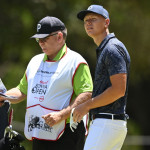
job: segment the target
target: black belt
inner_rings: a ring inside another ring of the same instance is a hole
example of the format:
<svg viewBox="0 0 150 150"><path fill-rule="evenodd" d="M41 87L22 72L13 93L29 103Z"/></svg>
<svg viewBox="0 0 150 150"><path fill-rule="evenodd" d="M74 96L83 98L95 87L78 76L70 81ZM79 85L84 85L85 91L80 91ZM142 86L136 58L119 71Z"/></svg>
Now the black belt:
<svg viewBox="0 0 150 150"><path fill-rule="evenodd" d="M92 118L93 120L97 118L102 118L116 120L125 120L126 121L127 120L127 116L124 114L94 114L96 115L92 115Z"/></svg>

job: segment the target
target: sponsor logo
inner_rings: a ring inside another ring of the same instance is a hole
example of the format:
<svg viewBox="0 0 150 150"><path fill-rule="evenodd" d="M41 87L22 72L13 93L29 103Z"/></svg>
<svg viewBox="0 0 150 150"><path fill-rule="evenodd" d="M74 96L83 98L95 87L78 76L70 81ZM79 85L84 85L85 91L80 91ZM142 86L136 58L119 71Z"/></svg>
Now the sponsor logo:
<svg viewBox="0 0 150 150"><path fill-rule="evenodd" d="M36 84L32 89L32 93L36 94L45 95L47 90L47 85L41 84Z"/></svg>
<svg viewBox="0 0 150 150"><path fill-rule="evenodd" d="M40 102L44 101L44 96L40 96L39 99Z"/></svg>
<svg viewBox="0 0 150 150"><path fill-rule="evenodd" d="M55 74L59 74L59 72L51 71L53 72L45 71L44 71L40 69L38 69L37 73L40 74L38 73L51 75Z"/></svg>
<svg viewBox="0 0 150 150"><path fill-rule="evenodd" d="M36 128L39 129L49 132L52 132L53 127L51 127L44 122L45 121L40 120L40 117L31 115L29 118L28 127L28 132L30 132L34 129Z"/></svg>
<svg viewBox="0 0 150 150"><path fill-rule="evenodd" d="M41 28L41 24L37 24L37 31L38 33Z"/></svg>
<svg viewBox="0 0 150 150"><path fill-rule="evenodd" d="M91 6L87 8L89 9L87 10L90 10L94 7Z"/></svg>
<svg viewBox="0 0 150 150"><path fill-rule="evenodd" d="M45 82L41 80L40 83L43 84L47 84L49 82L47 81Z"/></svg>

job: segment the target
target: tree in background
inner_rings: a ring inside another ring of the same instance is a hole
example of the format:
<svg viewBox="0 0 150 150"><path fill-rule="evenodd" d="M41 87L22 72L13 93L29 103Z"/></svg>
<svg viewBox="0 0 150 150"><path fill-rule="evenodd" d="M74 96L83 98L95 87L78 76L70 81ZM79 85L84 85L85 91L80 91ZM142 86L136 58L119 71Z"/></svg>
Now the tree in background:
<svg viewBox="0 0 150 150"><path fill-rule="evenodd" d="M150 71L150 58L149 60L150 52L149 36L150 18L150 13L149 8L150 4L150 0L125 0L127 1L119 0L97 0L93 1L85 0L37 0L28 0L24 1L16 0L1 0L0 11L0 76L8 89L17 85L22 77L28 63L32 56L41 52L37 44L34 40L29 40L30 36L34 34L36 29L36 25L38 21L45 16L55 16L62 19L68 29L68 37L67 41L68 47L70 47L84 56L90 66L92 75L94 74L96 59L95 52L92 50L96 49L95 44L86 35L81 21L77 19L76 15L80 10L85 9L92 4L101 4L110 11L110 21L111 25L110 32L115 32L117 37L124 43L129 51L131 58L131 69L127 112L130 116L131 121L135 122L140 128L140 134L145 135L150 135L150 129L149 131L150 122L148 118L150 111L149 107L150 103L149 99ZM26 103L25 101L20 104L13 106L15 111L14 120L23 121ZM133 129L129 120L129 133L133 134L130 129ZM139 134L138 131L134 131L134 134ZM148 146L143 149L149 149Z"/></svg>

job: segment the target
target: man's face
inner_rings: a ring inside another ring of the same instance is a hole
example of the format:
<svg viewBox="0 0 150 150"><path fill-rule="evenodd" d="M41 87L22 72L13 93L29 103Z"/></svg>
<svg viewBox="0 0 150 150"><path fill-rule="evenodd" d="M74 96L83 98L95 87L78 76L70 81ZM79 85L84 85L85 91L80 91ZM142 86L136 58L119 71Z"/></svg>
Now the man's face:
<svg viewBox="0 0 150 150"><path fill-rule="evenodd" d="M88 13L84 18L84 24L85 30L88 35L89 36L93 38L98 36L102 34L106 31L106 20L103 16L93 13Z"/></svg>
<svg viewBox="0 0 150 150"><path fill-rule="evenodd" d="M60 40L63 40L60 37L61 32L56 32L52 33L47 37L43 39L39 39L39 44L43 52L50 58L54 56L58 53L58 45L60 44ZM63 36L61 35L61 36L61 37Z"/></svg>

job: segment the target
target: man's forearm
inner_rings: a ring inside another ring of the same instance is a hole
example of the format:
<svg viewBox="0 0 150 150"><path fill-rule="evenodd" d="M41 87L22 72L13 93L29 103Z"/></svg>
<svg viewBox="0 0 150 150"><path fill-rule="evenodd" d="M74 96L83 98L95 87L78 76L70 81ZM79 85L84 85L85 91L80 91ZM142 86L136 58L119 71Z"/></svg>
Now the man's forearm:
<svg viewBox="0 0 150 150"><path fill-rule="evenodd" d="M9 90L5 93L5 95L10 96L16 97L13 99L7 99L13 104L14 104L18 103L22 101L26 98L26 95L21 92L18 88L13 88Z"/></svg>
<svg viewBox="0 0 150 150"><path fill-rule="evenodd" d="M70 115L72 108L73 108L79 105L80 104L84 103L85 102L91 98L92 94L91 92L87 92L79 94L75 100L67 107L60 111L61 115L61 119L62 118L61 120L64 120L68 118Z"/></svg>
<svg viewBox="0 0 150 150"><path fill-rule="evenodd" d="M108 88L104 91L104 92L97 96L93 98L88 100L85 104L84 106L85 106L84 108L88 110L93 109L98 107L102 107L108 105L112 103L121 97L125 95L121 95L120 92L121 94L120 90L122 90L118 88L118 89L112 87L112 86Z"/></svg>

